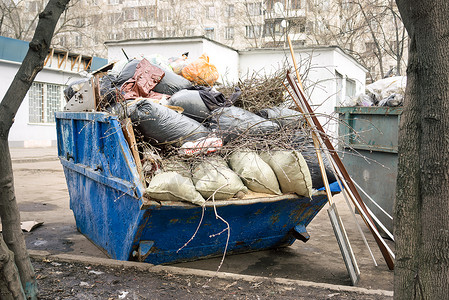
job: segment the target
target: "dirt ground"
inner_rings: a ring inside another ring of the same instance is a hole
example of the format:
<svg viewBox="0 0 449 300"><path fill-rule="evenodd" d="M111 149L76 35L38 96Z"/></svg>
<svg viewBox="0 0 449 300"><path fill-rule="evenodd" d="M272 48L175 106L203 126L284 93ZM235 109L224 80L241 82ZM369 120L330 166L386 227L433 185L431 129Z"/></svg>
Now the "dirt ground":
<svg viewBox="0 0 449 300"><path fill-rule="evenodd" d="M237 299L389 299L384 296L375 296L331 290L288 285L279 285L273 281L249 282L240 280L232 281L216 278L210 280L200 276L181 276L173 274L157 275L139 270L92 266L80 264L35 259L34 263L38 278L42 299ZM43 225L25 234L28 249L32 251L43 251L55 255L60 254L75 255L101 259L108 257L81 234L77 230L74 218L69 206L69 197L62 167L56 156L56 148L44 149L12 149L16 193L22 221L45 221ZM220 270L222 272L244 275L307 281L323 284L350 286L351 283L326 213L324 208L307 228L312 238L305 244L299 240L289 247L227 256ZM379 265L374 266L347 209L341 199L337 199L341 215L344 220L351 243L361 271L361 278L357 287L373 290L393 291L393 272L388 270L367 228L363 228ZM172 266L194 271L216 271L221 259L220 257L184 263L180 263Z"/></svg>
<svg viewBox="0 0 449 300"><path fill-rule="evenodd" d="M391 298L378 295L367 295L354 292L342 292L320 288L304 287L278 284L271 281L250 282L242 280L227 280L219 278L207 278L195 276L182 276L168 273L160 274L150 273L133 268L126 268L85 265L87 264L51 261L47 259L41 260L34 259L33 263L37 275L40 294L40 299L56 300L61 299L170 299L314 299L357 299L378 300Z"/></svg>

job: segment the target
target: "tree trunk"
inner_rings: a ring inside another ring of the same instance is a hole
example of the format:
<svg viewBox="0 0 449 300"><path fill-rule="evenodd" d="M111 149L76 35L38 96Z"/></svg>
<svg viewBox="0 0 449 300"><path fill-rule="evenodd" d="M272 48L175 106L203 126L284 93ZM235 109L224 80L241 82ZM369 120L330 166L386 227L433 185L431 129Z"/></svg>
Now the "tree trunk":
<svg viewBox="0 0 449 300"><path fill-rule="evenodd" d="M22 287L18 273L14 260L14 256L13 252L9 250L3 239L0 233L0 299L4 300L15 299L25 299L25 294Z"/></svg>
<svg viewBox="0 0 449 300"><path fill-rule="evenodd" d="M20 216L14 192L12 167L8 144L8 134L14 120L15 115L37 74L43 67L45 58L48 54L50 45L54 30L60 15L64 10L70 0L50 0L44 10L39 16L39 22L36 29L35 35L29 45L29 49L14 79L0 104L0 171L0 216L3 227L3 239L7 246L14 254L14 259L20 276L10 277L7 278L10 287L15 286L13 282L20 278L22 287L28 299L37 299L37 286L34 271L27 252L23 235L20 226ZM2 274L5 275L5 267L10 267L6 258L7 253L1 250L0 255L6 259L0 261L0 268L2 268ZM4 291L4 285L0 285L0 294L9 293L15 294L13 290ZM9 276L14 273L8 272Z"/></svg>
<svg viewBox="0 0 449 300"><path fill-rule="evenodd" d="M395 299L445 299L449 293L449 153L449 20L449 3L445 0L421 1L397 0L397 4L410 37L409 56L407 85L404 108L401 118L399 137L399 162L395 211L396 265L395 271L394 294Z"/></svg>

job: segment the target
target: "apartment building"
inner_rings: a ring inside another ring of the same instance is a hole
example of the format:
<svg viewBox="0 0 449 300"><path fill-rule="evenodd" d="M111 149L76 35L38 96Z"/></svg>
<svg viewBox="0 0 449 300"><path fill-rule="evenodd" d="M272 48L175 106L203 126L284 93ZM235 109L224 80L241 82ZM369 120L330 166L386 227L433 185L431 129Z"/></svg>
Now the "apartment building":
<svg viewBox="0 0 449 300"><path fill-rule="evenodd" d="M286 48L288 36L296 46L337 45L352 55L369 70L369 79L374 80L385 75L393 67L404 70L406 62L406 35L393 2L385 0L364 1L332 0L203 0L187 0L183 1L167 0L72 0L68 11L62 15L53 40L54 47L80 53L89 53L96 56L106 57L107 51L104 42L111 41L180 37L204 36L210 39L239 50L258 48ZM43 9L46 0L24 0L16 3L23 7L17 12L3 8L3 14L9 13L11 21L19 18L22 22L7 22L8 15L1 25L2 35L20 39L29 40L34 30L38 12Z"/></svg>
<svg viewBox="0 0 449 300"><path fill-rule="evenodd" d="M234 48L241 49L285 46L287 34L295 44L303 45L307 43L307 26L312 26L313 22L307 21L307 0L254 0L238 1L234 0L214 1L207 1L189 0L185 1L163 0L76 0L71 2L69 9L61 18L53 42L55 47L77 51L91 49L94 55L106 55L106 50L102 44L106 41L175 37L203 36ZM3 28L4 35L13 35L19 30L24 31L22 36L11 36L17 38L29 37L35 27L36 15L44 8L45 0L26 0L17 4L22 5L25 9L21 15L23 28Z"/></svg>

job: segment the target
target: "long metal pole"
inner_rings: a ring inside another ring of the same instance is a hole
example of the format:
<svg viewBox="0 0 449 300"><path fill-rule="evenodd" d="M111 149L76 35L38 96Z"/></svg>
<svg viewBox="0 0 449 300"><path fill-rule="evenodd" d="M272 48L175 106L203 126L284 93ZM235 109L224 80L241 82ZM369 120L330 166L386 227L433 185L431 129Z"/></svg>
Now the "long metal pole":
<svg viewBox="0 0 449 300"><path fill-rule="evenodd" d="M327 148L333 160L338 168L337 169L339 176L349 195L354 204L362 216L365 223L372 233L390 270L394 270L394 254L388 247L375 226L373 221L368 212L357 190L337 153L329 139L325 134L323 128L314 114L302 91L296 83L290 73L288 73L287 78L289 83L297 97L297 99L293 98L294 102L299 101L304 105L307 112L319 133L320 140Z"/></svg>

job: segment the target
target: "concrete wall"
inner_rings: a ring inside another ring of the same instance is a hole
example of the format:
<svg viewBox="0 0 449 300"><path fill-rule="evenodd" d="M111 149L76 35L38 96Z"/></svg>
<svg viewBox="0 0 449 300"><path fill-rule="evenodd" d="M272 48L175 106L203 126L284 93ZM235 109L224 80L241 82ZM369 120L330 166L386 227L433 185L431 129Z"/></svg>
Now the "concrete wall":
<svg viewBox="0 0 449 300"><path fill-rule="evenodd" d="M219 82L224 83L237 82L239 78L239 72L238 68L239 64L239 55L237 51L227 47L214 43L210 41L206 40L204 43L204 52L207 53L210 58L210 62L217 67L217 69L220 75Z"/></svg>
<svg viewBox="0 0 449 300"><path fill-rule="evenodd" d="M16 115L14 123L11 128L8 139L11 147L46 147L56 145L56 131L54 123L29 123L29 105L28 94L24 99ZM71 72L64 72L54 69L44 68L36 77L35 82L59 84L65 85L73 80L82 78L79 74ZM6 92L20 66L20 63L6 61L0 60L0 74L2 75L2 79L0 82L0 96L2 100Z"/></svg>

